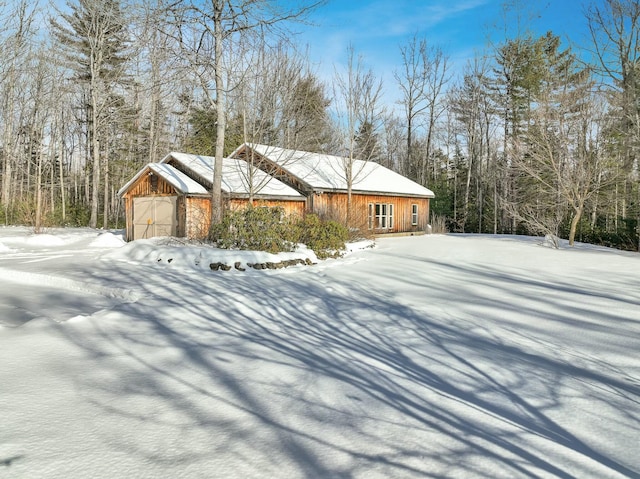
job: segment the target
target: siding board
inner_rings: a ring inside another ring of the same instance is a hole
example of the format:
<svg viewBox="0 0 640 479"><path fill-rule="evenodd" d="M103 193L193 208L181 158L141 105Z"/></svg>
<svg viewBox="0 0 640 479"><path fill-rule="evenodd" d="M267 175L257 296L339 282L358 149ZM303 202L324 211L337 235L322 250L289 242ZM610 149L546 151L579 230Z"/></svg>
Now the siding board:
<svg viewBox="0 0 640 479"><path fill-rule="evenodd" d="M413 198L409 197L365 194L352 193L351 226L363 229L368 229L369 204L392 204L394 210L393 227L384 229L374 229L374 233L423 232L427 230L429 214L429 198ZM313 211L321 216L345 222L347 214L347 193L330 193L313 194ZM414 204L418 205L418 225L412 225L412 208Z"/></svg>

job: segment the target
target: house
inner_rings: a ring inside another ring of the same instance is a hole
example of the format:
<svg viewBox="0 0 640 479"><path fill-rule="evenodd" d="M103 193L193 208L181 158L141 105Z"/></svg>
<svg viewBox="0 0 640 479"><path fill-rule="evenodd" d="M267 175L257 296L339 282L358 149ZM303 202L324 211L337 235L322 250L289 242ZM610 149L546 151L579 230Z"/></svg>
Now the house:
<svg viewBox="0 0 640 479"><path fill-rule="evenodd" d="M225 208L233 210L245 207L249 204L284 208L285 214L301 216L308 212L340 221L346 221L348 210L349 225L379 234L398 233L423 233L428 229L429 203L434 196L432 191L377 163L262 145L244 143L223 161L222 186ZM212 180L215 161L213 157L172 152L159 162L146 165L118 192L125 202L127 240L169 235L193 238L205 237L210 225Z"/></svg>
<svg viewBox="0 0 640 479"><path fill-rule="evenodd" d="M336 156L284 149L265 145L244 143L229 156L256 166L295 190L306 198L306 210L324 216L343 221L347 218L347 207L350 195L349 223L353 226L370 230L376 234L395 233L425 233L428 227L430 199L434 197L434 193L421 185L375 162L348 159Z"/></svg>
<svg viewBox="0 0 640 479"><path fill-rule="evenodd" d="M132 240L157 236L172 236L198 238L205 237L210 225L211 205L211 191L215 158L204 156L173 152L169 154L158 163L150 163L138 171L136 175L119 190L118 195L124 199L126 222L126 240ZM294 189L241 160L228 158L223 161L222 188L225 207L232 210L244 207L250 203L261 206L278 206L283 208L288 215L303 215L307 199Z"/></svg>

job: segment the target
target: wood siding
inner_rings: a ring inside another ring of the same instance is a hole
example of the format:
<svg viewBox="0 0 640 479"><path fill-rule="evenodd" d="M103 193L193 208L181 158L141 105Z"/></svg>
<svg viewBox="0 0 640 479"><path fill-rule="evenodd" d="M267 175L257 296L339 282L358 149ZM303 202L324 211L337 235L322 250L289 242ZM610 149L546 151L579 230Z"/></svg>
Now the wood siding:
<svg viewBox="0 0 640 479"><path fill-rule="evenodd" d="M210 226L211 208L211 197L197 196L186 196L181 194L170 184L157 175L143 174L123 195L126 220L126 241L134 240L134 198L141 197L168 196L177 196L176 208L177 212L176 236L194 239L203 238L207 235ZM254 206L282 207L287 215L303 216L305 209L306 201L264 199L254 200ZM236 210L247 207L249 203L247 198L228 198L224 199L226 209ZM157 179L152 181L152 175Z"/></svg>
<svg viewBox="0 0 640 479"><path fill-rule="evenodd" d="M192 239L201 239L206 237L209 231L211 220L211 199L208 197L185 197L186 206L182 209L185 216L185 230L178 235Z"/></svg>
<svg viewBox="0 0 640 479"><path fill-rule="evenodd" d="M393 226L389 228L371 228L377 234L411 232L425 232L428 226L429 210L429 199L398 196L359 194L353 193L352 197L351 218L350 224L354 227L362 229L369 229L369 204L373 205L375 214L375 204L393 205ZM320 194L313 194L311 210L318 215L344 222L346 218L347 206L347 193L331 193L325 192ZM412 224L412 205L417 205L417 225Z"/></svg>
<svg viewBox="0 0 640 479"><path fill-rule="evenodd" d="M294 216L303 217L306 207L306 201L280 200L269 200L262 199L258 200L253 200L253 207L283 207L286 216ZM230 210L234 211L246 208L249 204L247 199L242 199L237 198L229 200L228 206Z"/></svg>

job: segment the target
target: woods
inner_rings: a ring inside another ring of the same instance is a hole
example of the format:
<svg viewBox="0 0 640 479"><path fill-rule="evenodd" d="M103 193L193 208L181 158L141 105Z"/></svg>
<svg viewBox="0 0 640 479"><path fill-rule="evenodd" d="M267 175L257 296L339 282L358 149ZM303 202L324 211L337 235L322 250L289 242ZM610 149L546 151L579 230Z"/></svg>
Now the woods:
<svg viewBox="0 0 640 479"><path fill-rule="evenodd" d="M171 150L211 155L221 160L245 141L343 156L345 177L355 184L360 176L352 167L354 158L376 161L435 191L431 214L454 232L542 234L640 251L640 174L637 154L640 146L640 6L638 0L608 0L591 4L585 1L584 21L590 36L582 45L566 42L555 31L540 35L520 27L489 43L462 67L455 69L445 47L417 34L398 48L392 82L385 82L351 46L345 46L347 65L333 65L334 76L324 79L291 34L322 2L299 2L210 0L206 2L121 2L117 0L71 0L54 8L22 0L0 2L0 220L1 224L27 224L39 229L51 225L122 227L125 219L117 190L146 163L157 161ZM220 176L212 178L214 205L220 205ZM221 208L212 208L214 223L221 218Z"/></svg>

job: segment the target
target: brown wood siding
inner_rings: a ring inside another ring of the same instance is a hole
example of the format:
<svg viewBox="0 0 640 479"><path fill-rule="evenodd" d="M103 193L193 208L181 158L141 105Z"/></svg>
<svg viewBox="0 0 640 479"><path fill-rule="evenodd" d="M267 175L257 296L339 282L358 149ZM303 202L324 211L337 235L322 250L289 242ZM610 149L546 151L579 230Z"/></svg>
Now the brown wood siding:
<svg viewBox="0 0 640 479"><path fill-rule="evenodd" d="M259 200L253 200L253 207L283 207L286 216L296 216L303 217L305 210L306 201L280 200ZM249 203L247 199L240 199L237 198L229 200L229 208L233 211L239 210L247 207Z"/></svg>
<svg viewBox="0 0 640 479"><path fill-rule="evenodd" d="M359 194L353 193L352 197L351 218L350 224L354 227L365 229L369 229L368 221L369 213L369 204L392 204L394 211L392 228L373 230L377 233L426 232L429 215L429 198L414 198L398 196ZM325 192L321 194L314 194L312 204L312 211L321 216L343 222L346 220L347 202L347 193L329 193ZM418 205L418 225L412 225L412 208L414 204Z"/></svg>
<svg viewBox="0 0 640 479"><path fill-rule="evenodd" d="M186 204L185 211L186 218L185 223L185 232L181 235L193 239L202 239L206 237L209 231L211 220L211 199L208 197L185 197Z"/></svg>

